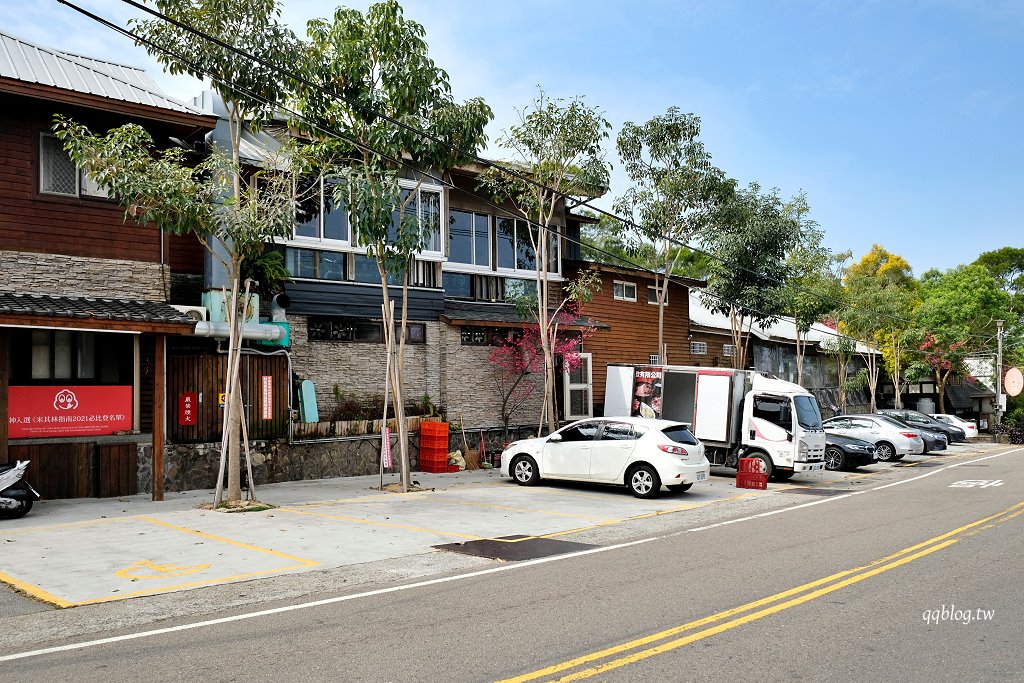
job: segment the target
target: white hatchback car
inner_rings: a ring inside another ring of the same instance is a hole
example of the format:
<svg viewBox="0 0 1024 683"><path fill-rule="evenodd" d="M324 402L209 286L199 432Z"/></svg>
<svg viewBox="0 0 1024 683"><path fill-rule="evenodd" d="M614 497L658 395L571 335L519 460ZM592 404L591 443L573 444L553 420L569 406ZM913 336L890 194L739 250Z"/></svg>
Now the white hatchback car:
<svg viewBox="0 0 1024 683"><path fill-rule="evenodd" d="M826 432L861 439L875 444L875 455L878 461L898 460L909 454L922 454L925 450L924 441L918 431L905 427L883 415L871 414L865 415L838 416L824 421L823 426Z"/></svg>
<svg viewBox="0 0 1024 683"><path fill-rule="evenodd" d="M710 465L705 456L704 445L691 434L686 424L672 421L632 417L608 417L582 420L568 425L545 437L521 440L509 444L501 455L501 474L512 478L521 485L533 485L543 478L594 482L626 485L636 497L651 498L658 495L663 484L674 492L685 492L696 482L704 481L709 477Z"/></svg>
<svg viewBox="0 0 1024 683"><path fill-rule="evenodd" d="M955 415L943 414L930 414L932 418L941 422L963 429L967 438L973 438L979 436L979 431L977 426L973 420L965 420Z"/></svg>

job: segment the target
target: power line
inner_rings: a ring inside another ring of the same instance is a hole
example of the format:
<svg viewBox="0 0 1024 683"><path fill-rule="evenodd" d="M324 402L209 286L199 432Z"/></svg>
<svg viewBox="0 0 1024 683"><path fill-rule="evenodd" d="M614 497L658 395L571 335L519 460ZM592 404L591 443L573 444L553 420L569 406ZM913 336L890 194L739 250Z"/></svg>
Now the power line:
<svg viewBox="0 0 1024 683"><path fill-rule="evenodd" d="M399 165L450 188L463 192L482 201L502 214L515 218L520 218L478 192L467 192L452 183L421 169L402 159L397 159L349 137L338 131L326 129L299 113L277 103L271 103L230 80L217 77L205 67L194 63L164 46L153 43L67 0L56 0L140 44L144 44L173 57L182 63L218 82L229 86L266 106L274 106L306 122L322 133L345 140L359 148L369 151L394 164ZM449 143L383 113L357 103L308 80L293 71L270 62L133 0L121 0L125 3L239 55L279 72L306 86L344 101L358 111L375 116L403 129L461 153L466 153ZM572 199L569 195L542 184L526 175L474 154L465 154L472 160L537 187L563 200ZM674 275L658 272L607 251L571 238L567 235L560 235L566 240L588 248L641 271L685 287ZM705 256L727 266L734 267L763 277L778 284L784 283L773 277L727 261L663 233L660 237L677 246ZM702 295L765 317L780 319L790 317L767 314L705 290ZM574 206L583 206L641 232L636 223L594 206L585 201ZM559 231L525 218L526 223L560 237ZM822 293L802 288L801 290L830 303L838 303ZM900 322L911 322L897 317ZM836 337L846 337L837 332Z"/></svg>

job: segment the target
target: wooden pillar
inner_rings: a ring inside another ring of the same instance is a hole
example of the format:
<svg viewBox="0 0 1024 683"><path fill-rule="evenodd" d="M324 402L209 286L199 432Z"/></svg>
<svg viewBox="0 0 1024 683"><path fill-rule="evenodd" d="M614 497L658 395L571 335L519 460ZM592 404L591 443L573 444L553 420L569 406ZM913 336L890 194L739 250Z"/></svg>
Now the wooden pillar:
<svg viewBox="0 0 1024 683"><path fill-rule="evenodd" d="M9 378L9 359L10 355L9 332L8 328L0 328L0 463L8 463L8 438L9 412L8 408Z"/></svg>
<svg viewBox="0 0 1024 683"><path fill-rule="evenodd" d="M155 338L155 351L152 432L152 501L164 501L164 477L165 473L164 458L165 426L165 391L166 387L165 344L165 336L159 333Z"/></svg>

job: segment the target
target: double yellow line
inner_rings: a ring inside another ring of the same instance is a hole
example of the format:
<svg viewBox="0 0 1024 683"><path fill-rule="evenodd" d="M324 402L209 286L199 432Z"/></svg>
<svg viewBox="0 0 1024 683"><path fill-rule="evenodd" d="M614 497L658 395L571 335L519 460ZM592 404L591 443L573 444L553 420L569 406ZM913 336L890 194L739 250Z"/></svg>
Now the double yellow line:
<svg viewBox="0 0 1024 683"><path fill-rule="evenodd" d="M577 670L553 680L566 682L585 679L662 654L777 613L850 586L953 545L963 538L1024 514L1024 501L996 514L965 525L859 567L849 569L755 601L634 640L499 682L504 683L520 683L549 677L572 670Z"/></svg>

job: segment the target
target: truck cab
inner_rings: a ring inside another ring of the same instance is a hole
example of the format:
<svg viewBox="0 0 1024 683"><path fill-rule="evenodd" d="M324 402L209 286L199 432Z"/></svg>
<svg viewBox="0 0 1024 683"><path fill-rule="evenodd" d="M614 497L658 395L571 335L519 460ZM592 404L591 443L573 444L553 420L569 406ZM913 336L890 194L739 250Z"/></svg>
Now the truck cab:
<svg viewBox="0 0 1024 683"><path fill-rule="evenodd" d="M811 394L798 385L756 374L752 378L752 388L744 395L743 408L742 457L761 457L765 471L778 479L787 479L795 473L823 469L824 465L825 435L817 402Z"/></svg>

